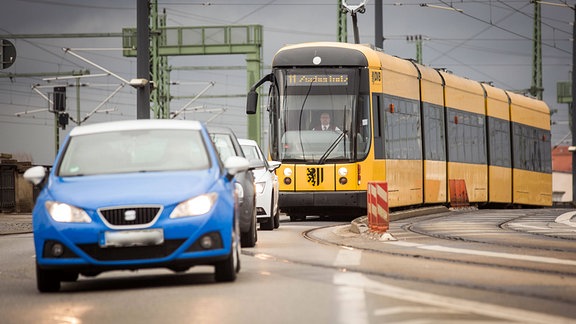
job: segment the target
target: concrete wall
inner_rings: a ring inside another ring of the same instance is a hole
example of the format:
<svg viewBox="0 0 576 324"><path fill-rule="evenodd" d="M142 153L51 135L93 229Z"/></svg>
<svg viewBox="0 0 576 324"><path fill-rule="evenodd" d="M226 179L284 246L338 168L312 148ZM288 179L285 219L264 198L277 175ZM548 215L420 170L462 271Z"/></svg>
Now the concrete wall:
<svg viewBox="0 0 576 324"><path fill-rule="evenodd" d="M572 202L572 173L557 172L553 172L552 177L553 175L553 202Z"/></svg>

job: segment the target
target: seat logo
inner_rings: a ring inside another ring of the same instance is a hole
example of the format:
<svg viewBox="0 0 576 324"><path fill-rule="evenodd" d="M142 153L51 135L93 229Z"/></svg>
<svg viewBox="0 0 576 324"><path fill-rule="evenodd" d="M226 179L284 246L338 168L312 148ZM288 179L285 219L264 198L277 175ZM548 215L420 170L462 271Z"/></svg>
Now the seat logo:
<svg viewBox="0 0 576 324"><path fill-rule="evenodd" d="M132 221L136 220L136 211L134 210L126 210L124 214L124 220L127 221Z"/></svg>
<svg viewBox="0 0 576 324"><path fill-rule="evenodd" d="M313 186L319 186L323 181L323 168L307 168L307 182L311 184Z"/></svg>

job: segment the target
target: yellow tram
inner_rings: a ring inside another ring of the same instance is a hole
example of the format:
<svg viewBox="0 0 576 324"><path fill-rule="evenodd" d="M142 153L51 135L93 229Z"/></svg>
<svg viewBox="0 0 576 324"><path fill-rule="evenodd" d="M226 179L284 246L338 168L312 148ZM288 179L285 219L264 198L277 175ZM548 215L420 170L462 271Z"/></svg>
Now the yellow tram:
<svg viewBox="0 0 576 324"><path fill-rule="evenodd" d="M257 88L269 81L270 153L272 159L283 162L277 172L280 182L279 207L294 220L301 220L307 215L340 214L355 216L365 212L367 183L371 181L386 181L388 185L388 203L391 208L431 204L453 204L464 195L465 201L473 204L524 205L551 206L552 200L550 113L544 102L418 64L414 62L389 55L368 45L324 42L285 46L273 58L272 72L254 85L248 95L247 113L255 113L257 109ZM320 131L320 126L328 118L331 124L329 131Z"/></svg>

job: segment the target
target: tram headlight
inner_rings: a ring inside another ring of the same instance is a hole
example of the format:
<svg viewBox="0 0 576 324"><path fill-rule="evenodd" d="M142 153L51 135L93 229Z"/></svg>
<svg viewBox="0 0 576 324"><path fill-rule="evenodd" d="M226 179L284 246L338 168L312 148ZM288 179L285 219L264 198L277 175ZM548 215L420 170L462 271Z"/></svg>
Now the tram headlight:
<svg viewBox="0 0 576 324"><path fill-rule="evenodd" d="M339 182L342 186L343 185L347 184L347 179L346 177L343 177L339 178Z"/></svg>
<svg viewBox="0 0 576 324"><path fill-rule="evenodd" d="M293 174L291 173L293 173L291 168L285 168L283 171L284 176L289 177Z"/></svg>
<svg viewBox="0 0 576 324"><path fill-rule="evenodd" d="M346 177L348 172L348 170L344 167L342 167L338 169L338 172L339 176L344 177Z"/></svg>

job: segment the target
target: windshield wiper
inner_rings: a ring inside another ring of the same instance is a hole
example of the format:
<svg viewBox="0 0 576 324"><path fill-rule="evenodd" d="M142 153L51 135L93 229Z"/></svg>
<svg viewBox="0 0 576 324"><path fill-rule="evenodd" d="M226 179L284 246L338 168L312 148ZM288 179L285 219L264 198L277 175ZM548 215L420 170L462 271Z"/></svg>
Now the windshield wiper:
<svg viewBox="0 0 576 324"><path fill-rule="evenodd" d="M329 155L333 152L336 147L345 136L346 135L348 131L346 130L344 130L335 140L328 148L324 154L322 155L318 161L318 164L323 164L326 160Z"/></svg>
<svg viewBox="0 0 576 324"><path fill-rule="evenodd" d="M300 110L298 125L298 130L300 146L303 154L304 159L305 158L305 154L304 145L302 139L302 119L303 113L306 103L307 100L311 91L313 83L314 83L315 79L313 79L308 87L308 89L305 97L302 103Z"/></svg>
<svg viewBox="0 0 576 324"><path fill-rule="evenodd" d="M58 176L65 177L82 177L87 175L83 173L78 173L76 174L70 174L60 175Z"/></svg>

